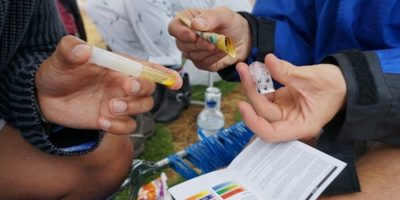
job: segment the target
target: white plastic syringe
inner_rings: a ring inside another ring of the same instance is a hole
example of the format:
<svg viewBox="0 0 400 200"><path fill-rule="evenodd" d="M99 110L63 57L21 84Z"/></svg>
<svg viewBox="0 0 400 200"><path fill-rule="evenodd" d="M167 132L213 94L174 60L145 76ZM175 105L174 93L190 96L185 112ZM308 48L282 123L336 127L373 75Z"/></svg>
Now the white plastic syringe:
<svg viewBox="0 0 400 200"><path fill-rule="evenodd" d="M172 73L168 73L152 68L151 68L127 58L111 52L94 46L91 46L91 57L89 62L126 74L131 75L135 77L142 77L155 82L162 84L166 86L172 86L176 81L176 75Z"/></svg>

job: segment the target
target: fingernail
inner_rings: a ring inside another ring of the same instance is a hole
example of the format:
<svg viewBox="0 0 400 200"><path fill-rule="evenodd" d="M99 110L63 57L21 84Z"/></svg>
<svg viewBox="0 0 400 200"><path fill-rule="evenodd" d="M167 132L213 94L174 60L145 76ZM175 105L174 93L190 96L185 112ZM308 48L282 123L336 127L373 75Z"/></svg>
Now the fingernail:
<svg viewBox="0 0 400 200"><path fill-rule="evenodd" d="M197 17L193 19L192 22L193 24L193 22L197 24L196 26L198 26L196 27L203 30L207 28L207 23L205 19L200 17Z"/></svg>
<svg viewBox="0 0 400 200"><path fill-rule="evenodd" d="M91 48L88 45L84 44L80 44L78 45L77 45L73 48L71 52L73 57L76 59L80 59L82 55L83 55L85 51L89 51L87 50Z"/></svg>
<svg viewBox="0 0 400 200"><path fill-rule="evenodd" d="M126 102L117 100L118 101L113 101L113 111L117 113L121 113L126 111L127 110L127 106L128 106Z"/></svg>
<svg viewBox="0 0 400 200"><path fill-rule="evenodd" d="M111 121L104 119L100 119L99 122L100 128L104 130L108 130L111 126Z"/></svg>
<svg viewBox="0 0 400 200"><path fill-rule="evenodd" d="M140 88L140 85L138 81L133 79L131 81L131 91L132 93L136 93L139 92Z"/></svg>

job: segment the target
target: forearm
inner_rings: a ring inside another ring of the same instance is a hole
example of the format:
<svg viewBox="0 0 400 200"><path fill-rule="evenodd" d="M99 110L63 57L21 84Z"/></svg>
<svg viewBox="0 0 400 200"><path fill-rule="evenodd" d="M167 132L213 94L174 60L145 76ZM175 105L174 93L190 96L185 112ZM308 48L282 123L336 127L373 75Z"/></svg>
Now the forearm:
<svg viewBox="0 0 400 200"><path fill-rule="evenodd" d="M23 33L18 44L14 46L14 49L10 49L11 55L7 63L4 64L0 73L0 86L1 90L0 99L0 118L4 119L14 127L20 130L22 136L33 145L42 150L48 153L60 155L71 155L72 153L67 152L53 144L50 140L46 124L42 120L38 107L35 93L36 89L35 81L36 73L42 61L49 57L54 50L58 42L65 33L64 27L59 20L57 12L55 12L55 6L53 1L38 1L33 12L30 19L26 23L26 30L19 30Z"/></svg>
<svg viewBox="0 0 400 200"><path fill-rule="evenodd" d="M67 133L58 132L54 133L49 123L45 123L38 108L35 91L35 78L37 69L41 60L47 56L47 53L31 53L23 55L20 54L14 58L19 62L13 62L9 64L10 68L15 70L7 74L8 79L4 79L5 82L0 83L1 87L4 88L0 101L0 106L8 109L1 109L0 118L4 118L9 123L16 128L20 130L21 135L30 143L41 150L51 154L62 155L73 155L82 154L92 150L99 144L102 135L97 132L90 135L88 131L84 132L70 129L62 130ZM65 147L89 141L88 140L88 136L94 143L89 148L79 149L76 151L72 151ZM84 133L87 137L82 137ZM68 138L64 136L69 135ZM35 57L37 59L33 61Z"/></svg>

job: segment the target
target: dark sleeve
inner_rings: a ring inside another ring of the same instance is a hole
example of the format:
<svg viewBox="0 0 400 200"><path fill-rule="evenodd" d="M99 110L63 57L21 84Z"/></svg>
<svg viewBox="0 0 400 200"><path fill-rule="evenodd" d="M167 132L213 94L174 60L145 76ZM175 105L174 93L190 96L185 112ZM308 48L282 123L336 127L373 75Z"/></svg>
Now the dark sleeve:
<svg viewBox="0 0 400 200"><path fill-rule="evenodd" d="M53 1L42 0L37 2L32 10L32 13L25 13L15 8L13 11L20 11L19 15L30 16L25 30L17 30L25 33L19 42L12 39L19 40L19 38L15 38L11 35L10 40L17 44L15 50L10 47L9 51L14 51L5 67L2 66L0 87L2 91L0 97L0 117L5 119L9 123L21 131L22 135L27 141L41 150L51 154L60 155L72 155L81 154L93 150L98 144L101 134L96 133L96 143L86 150L74 151L55 145L50 139L46 124L41 120L41 116L37 108L35 93L35 78L36 72L42 61L51 55L61 37L65 35L65 31L61 23ZM13 23L25 23L9 17L9 26L13 26ZM13 5L17 7L20 5Z"/></svg>
<svg viewBox="0 0 400 200"><path fill-rule="evenodd" d="M69 12L73 15L75 20L76 26L78 30L79 38L85 41L87 41L86 31L84 25L81 13L76 0L60 0L60 1L68 11Z"/></svg>
<svg viewBox="0 0 400 200"><path fill-rule="evenodd" d="M347 95L346 104L343 113L336 116L334 121L341 121L341 127L338 134L339 138L346 140L374 140L400 144L400 62L400 49L390 49L388 50L382 50L363 52L356 50L345 51L325 58L323 62L335 64L339 66L344 76L347 87Z"/></svg>

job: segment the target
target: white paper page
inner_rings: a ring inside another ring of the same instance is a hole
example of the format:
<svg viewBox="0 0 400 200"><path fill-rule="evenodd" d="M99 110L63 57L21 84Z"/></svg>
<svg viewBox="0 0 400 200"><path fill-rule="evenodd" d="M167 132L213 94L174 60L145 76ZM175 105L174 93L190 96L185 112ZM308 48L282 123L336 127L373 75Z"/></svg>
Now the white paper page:
<svg viewBox="0 0 400 200"><path fill-rule="evenodd" d="M286 199L291 200L316 199L334 178L342 171L346 164L345 163L326 154L318 150L298 141L294 141L282 143L264 143L261 139L257 138L235 158L233 162L229 165L228 169L247 185L253 189L263 197L263 199L276 200Z"/></svg>
<svg viewBox="0 0 400 200"><path fill-rule="evenodd" d="M238 179L234 178L236 176L230 172L226 169L222 169L217 171L211 172L196 178L192 179L180 184L173 187L168 190L176 200L240 200L263 200L263 198L258 198L252 194L251 190L240 182Z"/></svg>

